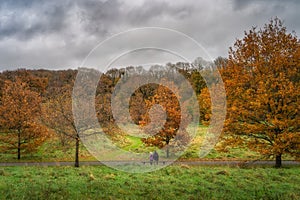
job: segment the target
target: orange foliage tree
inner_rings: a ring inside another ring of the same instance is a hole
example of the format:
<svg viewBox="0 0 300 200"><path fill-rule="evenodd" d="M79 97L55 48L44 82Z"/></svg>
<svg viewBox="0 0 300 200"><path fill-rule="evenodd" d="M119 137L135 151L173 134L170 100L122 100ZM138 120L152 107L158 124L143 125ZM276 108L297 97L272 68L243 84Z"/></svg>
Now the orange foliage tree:
<svg viewBox="0 0 300 200"><path fill-rule="evenodd" d="M169 144L171 140L178 139L173 142L178 148L188 143L190 139L186 131L186 125L188 124L189 118L186 111L183 112L184 106L179 104L179 93L178 89L173 85L175 84L169 83L170 89L160 84L157 88L154 95L148 100L145 100L148 111L143 115L142 120L138 123L144 128L145 132L149 134L149 137L141 139L146 145L155 146L161 148L167 146L166 151L166 156L169 157Z"/></svg>
<svg viewBox="0 0 300 200"><path fill-rule="evenodd" d="M209 122L211 118L211 100L209 90L207 87L202 89L200 94L198 95L198 99L200 110L200 121L201 123L206 125L210 123Z"/></svg>
<svg viewBox="0 0 300 200"><path fill-rule="evenodd" d="M48 132L45 126L41 125L40 120L40 113L41 109L40 104L42 100L40 94L34 91L30 88L28 83L22 81L21 78L16 77L14 81L5 81L5 84L2 90L2 95L0 105L0 124L1 132L0 136L1 144L1 150L6 152L11 151L17 154L17 158L20 159L21 157L21 153L29 153L35 151L45 140L47 138Z"/></svg>
<svg viewBox="0 0 300 200"><path fill-rule="evenodd" d="M276 18L259 30L252 28L249 32L245 32L245 37L241 40L236 41L233 48L230 47L228 65L221 70L222 75L225 80L226 89L228 101L227 119L224 131L224 147L242 145L267 157L274 157L276 161L275 167L281 167L282 154L288 154L299 157L300 150L300 116L299 112L300 108L299 100L300 94L300 43L295 35L288 33L280 20Z"/></svg>

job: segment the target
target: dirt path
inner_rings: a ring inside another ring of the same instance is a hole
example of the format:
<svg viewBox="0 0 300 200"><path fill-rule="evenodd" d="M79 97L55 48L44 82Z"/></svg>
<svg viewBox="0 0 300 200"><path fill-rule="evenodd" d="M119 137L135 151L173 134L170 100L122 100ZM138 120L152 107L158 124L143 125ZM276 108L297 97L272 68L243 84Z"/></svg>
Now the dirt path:
<svg viewBox="0 0 300 200"><path fill-rule="evenodd" d="M208 166L240 166L244 165L249 166L273 166L275 163L275 161L258 161L252 162L254 161L176 161L172 165L187 165ZM73 166L75 162L4 162L0 162L0 166L45 166L43 167L52 166ZM114 165L129 164L138 163L147 165L150 162L146 161L113 161L105 161L110 165ZM80 162L80 166L93 166L104 165L104 164L98 161L82 161L84 162ZM298 161L282 161L282 165L285 166L300 166L300 162ZM160 160L159 165L168 165L173 163L169 162L171 161L161 161Z"/></svg>

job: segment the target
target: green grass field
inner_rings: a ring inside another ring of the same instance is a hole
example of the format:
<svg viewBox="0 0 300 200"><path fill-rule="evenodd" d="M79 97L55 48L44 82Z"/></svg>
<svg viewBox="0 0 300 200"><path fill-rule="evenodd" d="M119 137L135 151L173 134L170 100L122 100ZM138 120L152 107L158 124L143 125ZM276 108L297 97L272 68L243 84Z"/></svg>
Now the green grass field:
<svg viewBox="0 0 300 200"><path fill-rule="evenodd" d="M69 145L62 147L59 141L52 138L39 148L37 152L21 155L21 160L16 160L16 154L2 153L0 151L0 162L19 162L44 161L74 161L75 145L73 141ZM241 148L235 148L227 152L220 152L214 149L213 148L206 157L200 159L232 160L253 160L262 158L258 153ZM188 148L181 157L180 159L191 160L195 160L199 159L199 151L205 134L207 130L207 126L198 126L196 135ZM151 152L155 150L155 147L148 147L144 145L139 137L129 135L122 141L122 145L118 145L122 148L127 151L142 153L143 152ZM89 161L96 160L87 150L83 144L80 144L80 161ZM165 158L165 152L160 151L161 158ZM295 158L287 157L284 154L283 159L291 160ZM128 132L133 132L130 126L127 126Z"/></svg>
<svg viewBox="0 0 300 200"><path fill-rule="evenodd" d="M180 166L170 166L154 172L139 174L132 174L115 170L104 166L83 166L79 168L69 167L0 167L0 199L300 199L300 167L295 167L276 169L269 167L260 167L244 169L233 167L205 167L201 166L193 167L184 165ZM25 155L22 155L20 162L29 161L74 161L74 145L66 146L61 146L58 140L49 140L34 153ZM237 148L225 153L219 152L214 149L204 159L229 159L247 160L260 158L258 154L241 148ZM181 158L189 160L198 159L198 155L202 140L207 128L199 125L197 134L189 147ZM155 147L147 147L141 142L140 138L132 136L126 136L126 142L122 141L122 149L134 152L146 152L153 151ZM95 160L81 143L80 150L80 160ZM12 154L2 153L0 156L0 162L16 162L16 155ZM159 151L162 159L164 158L164 152Z"/></svg>
<svg viewBox="0 0 300 200"><path fill-rule="evenodd" d="M170 166L161 170L149 173L139 174L132 174L119 171L102 166L76 168L70 167L4 167L0 168L0 199L109 199L252 199L277 199L286 200L300 199L300 168L295 167L278 169L270 168L252 168L246 169L222 167L200 167L178 166Z"/></svg>

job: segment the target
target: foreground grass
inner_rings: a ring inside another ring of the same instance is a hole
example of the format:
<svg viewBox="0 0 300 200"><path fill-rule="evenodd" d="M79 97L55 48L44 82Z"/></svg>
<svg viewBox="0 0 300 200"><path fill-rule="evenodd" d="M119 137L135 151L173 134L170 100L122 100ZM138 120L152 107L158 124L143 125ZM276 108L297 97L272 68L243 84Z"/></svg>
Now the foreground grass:
<svg viewBox="0 0 300 200"><path fill-rule="evenodd" d="M118 171L102 166L76 168L70 167L6 167L0 168L0 199L300 199L300 176L299 178L300 167L278 169L270 168L255 168L247 169L216 167L200 167L178 166L171 166L158 171L142 174L132 174Z"/></svg>

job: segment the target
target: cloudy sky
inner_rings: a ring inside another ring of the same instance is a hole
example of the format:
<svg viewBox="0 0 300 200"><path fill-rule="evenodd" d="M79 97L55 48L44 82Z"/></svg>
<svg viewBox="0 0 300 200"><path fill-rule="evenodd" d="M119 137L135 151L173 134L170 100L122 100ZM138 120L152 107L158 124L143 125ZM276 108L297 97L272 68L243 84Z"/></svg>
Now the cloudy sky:
<svg viewBox="0 0 300 200"><path fill-rule="evenodd" d="M161 33L148 31L136 32L123 37L122 42L114 35L131 29L146 27L159 27L174 30L172 33L180 32L192 38L200 44L211 58L222 56L226 57L228 49L234 42L236 38L241 38L245 30L249 30L253 26L261 27L272 18L276 16L283 20L289 31L293 30L300 36L300 1L294 0L275 0L271 1L267 0L178 0L106 0L53 0L49 1L39 0L0 0L0 70L9 70L17 68L36 68L57 69L78 68L91 50L98 44L108 39L105 44L97 48L103 48L93 57L102 60L102 56L116 59L121 54L127 52L126 56L121 56L125 64L155 62L174 61L181 56L162 51L146 50L141 53L131 50L143 47L143 41L147 41L145 47L154 46L150 42L159 43L162 49L176 51L183 48L189 58L201 56L203 52L197 51L193 46L188 44L191 39L184 39L175 34L168 38L168 30ZM143 58L153 58L144 61ZM108 38L114 36L113 40ZM121 61L114 63L121 64ZM156 36L160 34L165 36ZM124 52L119 50L123 48Z"/></svg>

